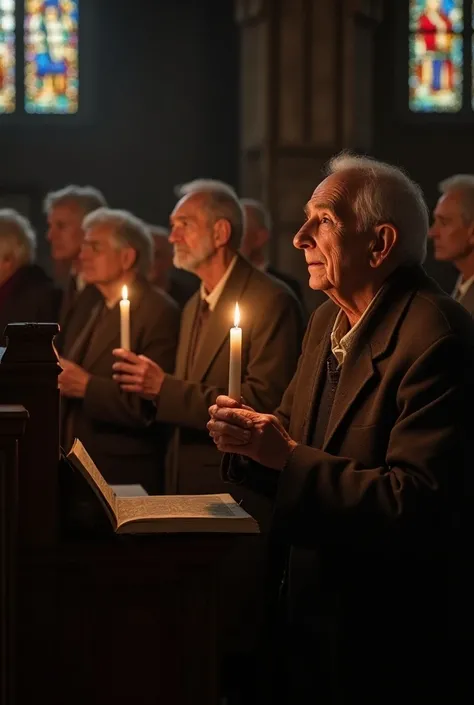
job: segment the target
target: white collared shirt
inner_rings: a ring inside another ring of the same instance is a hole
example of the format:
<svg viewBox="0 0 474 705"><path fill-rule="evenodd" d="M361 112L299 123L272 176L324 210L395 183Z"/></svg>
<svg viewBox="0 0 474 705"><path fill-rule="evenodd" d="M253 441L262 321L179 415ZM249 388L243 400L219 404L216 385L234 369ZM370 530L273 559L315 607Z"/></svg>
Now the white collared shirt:
<svg viewBox="0 0 474 705"><path fill-rule="evenodd" d="M350 329L349 321L345 312L341 309L338 314L334 323L333 329L331 333L331 346L332 352L337 361L339 366L343 363L345 358L353 346L356 335L364 319L372 308L375 302L383 288L383 286L377 293L354 326Z"/></svg>
<svg viewBox="0 0 474 705"><path fill-rule="evenodd" d="M207 293L203 283L201 281L200 294L201 300L205 300L207 303L211 312L214 310L237 261L237 255L235 255L221 279L209 294Z"/></svg>
<svg viewBox="0 0 474 705"><path fill-rule="evenodd" d="M463 298L471 286L474 282L474 275L464 282L462 279L462 275L460 275L456 283L454 290L452 294L453 298L458 301Z"/></svg>

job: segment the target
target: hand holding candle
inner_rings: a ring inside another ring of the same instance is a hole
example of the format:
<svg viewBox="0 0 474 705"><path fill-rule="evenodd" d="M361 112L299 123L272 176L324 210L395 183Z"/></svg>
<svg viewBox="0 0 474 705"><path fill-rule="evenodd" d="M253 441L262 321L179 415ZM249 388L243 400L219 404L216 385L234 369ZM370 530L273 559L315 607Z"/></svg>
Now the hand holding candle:
<svg viewBox="0 0 474 705"><path fill-rule="evenodd" d="M120 332L121 342L120 347L125 350L130 351L130 302L128 298L128 290L127 286L123 286L122 291L122 298L120 302Z"/></svg>
<svg viewBox="0 0 474 705"><path fill-rule="evenodd" d="M240 322L240 313L238 303L235 304L234 325L230 330L230 349L229 372L229 387L228 396L240 403L241 397L241 361L242 339L242 330L239 326Z"/></svg>

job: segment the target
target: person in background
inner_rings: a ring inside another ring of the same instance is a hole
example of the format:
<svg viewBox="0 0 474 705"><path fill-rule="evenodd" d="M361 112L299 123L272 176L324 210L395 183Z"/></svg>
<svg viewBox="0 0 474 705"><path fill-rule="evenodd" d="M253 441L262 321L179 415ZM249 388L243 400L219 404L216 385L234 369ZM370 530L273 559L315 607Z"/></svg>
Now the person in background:
<svg viewBox="0 0 474 705"><path fill-rule="evenodd" d="M245 214L245 227L240 250L243 255L256 267L276 278L282 280L293 291L300 302L303 303L303 297L300 284L297 279L272 267L268 258L269 254L268 249L271 236L271 219L270 214L263 204L259 201L247 198L243 198L241 201Z"/></svg>
<svg viewBox="0 0 474 705"><path fill-rule="evenodd" d="M53 322L57 320L61 292L55 287L51 278L35 263L36 247L36 235L29 221L13 209L0 209L0 346L6 345L4 330L7 324L17 322Z"/></svg>
<svg viewBox="0 0 474 705"><path fill-rule="evenodd" d="M153 262L150 275L150 280L152 284L163 291L167 292L176 302L181 310L191 296L196 292L199 287L199 279L194 275L183 270L176 269L173 264L173 247L169 240L169 231L162 226L148 225L153 238L154 247Z"/></svg>
<svg viewBox="0 0 474 705"><path fill-rule="evenodd" d="M441 195L435 208L433 222L429 232L430 237L433 243L435 260L452 263L459 273L458 279L452 296L474 316L474 175L466 174L458 174L450 177L440 182L439 188Z"/></svg>
<svg viewBox="0 0 474 705"><path fill-rule="evenodd" d="M59 377L59 387L62 399L62 447L68 451L74 438L79 438L108 482L120 485L141 484L149 494L163 491L163 467L168 431L164 425L155 423L156 410L152 404L122 390L112 379L113 349L119 347L121 338L120 301L123 285L127 285L130 304L130 347L138 355L145 355L167 373L173 373L179 325L179 308L168 295L152 286L147 280L152 259L152 237L143 221L125 211L100 208L86 216L83 227L85 233L80 256L81 273L86 283L97 288L100 298L90 312L84 325L80 317L73 318L65 336L63 352L60 362L63 370Z"/></svg>
<svg viewBox="0 0 474 705"><path fill-rule="evenodd" d="M294 238L294 245L305 255L311 289L324 291L329 299L312 314L297 371L276 414L262 414L223 395L211 409L208 427L218 449L224 452L223 476L238 486L247 486L275 499L269 547L270 569L266 601L273 613L266 646L261 646L260 672L267 674L260 703L299 705L316 702L349 705L389 705L449 702L452 698L452 674L470 648L462 635L472 640L469 618L473 584L467 577L471 551L473 437L470 413L474 391L474 322L424 271L429 214L420 188L396 167L366 158L344 154L330 161L329 175L317 187L305 207L306 221ZM269 654L270 674L263 668Z"/></svg>
<svg viewBox="0 0 474 705"><path fill-rule="evenodd" d="M95 287L87 287L81 273L80 251L84 235L82 223L85 216L100 207L106 206L105 198L99 190L91 186L70 185L59 190L48 193L44 201L44 210L47 216L48 225L47 238L50 245L53 262L62 284L64 292L59 313L60 333L55 339L56 350L61 351L67 328L80 301L82 310L86 312L86 318L98 298L98 293Z"/></svg>

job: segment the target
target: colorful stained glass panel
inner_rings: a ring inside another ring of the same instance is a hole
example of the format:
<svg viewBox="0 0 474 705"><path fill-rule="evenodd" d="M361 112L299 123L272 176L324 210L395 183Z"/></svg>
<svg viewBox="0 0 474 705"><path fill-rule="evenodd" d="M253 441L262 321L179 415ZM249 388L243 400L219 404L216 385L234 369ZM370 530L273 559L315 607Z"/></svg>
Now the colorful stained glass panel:
<svg viewBox="0 0 474 705"><path fill-rule="evenodd" d="M25 110L30 113L57 114L69 114L77 112L79 104L78 28L79 0L25 0Z"/></svg>
<svg viewBox="0 0 474 705"><path fill-rule="evenodd" d="M0 114L11 113L15 111L15 0L0 0Z"/></svg>
<svg viewBox="0 0 474 705"><path fill-rule="evenodd" d="M410 0L410 31L417 32L427 32L442 31L455 33L463 31L463 0Z"/></svg>
<svg viewBox="0 0 474 705"><path fill-rule="evenodd" d="M410 36L409 81L409 106L412 111L419 112L458 112L462 106L463 63L463 47L462 36L449 34L442 32L420 33Z"/></svg>

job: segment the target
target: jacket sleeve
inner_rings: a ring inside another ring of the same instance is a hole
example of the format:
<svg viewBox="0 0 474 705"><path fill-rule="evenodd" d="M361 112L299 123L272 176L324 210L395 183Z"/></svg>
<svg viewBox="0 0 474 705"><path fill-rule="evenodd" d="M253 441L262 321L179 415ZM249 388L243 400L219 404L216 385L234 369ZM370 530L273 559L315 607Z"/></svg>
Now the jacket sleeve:
<svg viewBox="0 0 474 705"><path fill-rule="evenodd" d="M300 307L294 296L282 289L262 312L252 329L248 360L242 383L242 396L248 405L261 412L272 412L280 402L283 393L293 374L300 350L302 326L302 316ZM199 382L184 381L170 375L165 378L157 403L157 420L200 430L205 429L209 417L208 410L220 394L227 394L227 386L214 386Z"/></svg>
<svg viewBox="0 0 474 705"><path fill-rule="evenodd" d="M148 426L155 421L155 407L151 401L143 400L136 394L123 392L114 379L93 375L88 383L84 400L84 410L92 420L121 425L128 428L139 428ZM154 317L154 322L152 326L145 330L139 348L137 352L146 356L157 363L168 373L174 370L175 357L179 325L179 310L175 305L168 304L160 317Z"/></svg>
<svg viewBox="0 0 474 705"><path fill-rule="evenodd" d="M385 527L402 529L417 524L417 517L441 519L446 502L451 502L453 507L460 504L467 458L472 458L468 418L465 412L472 405L473 373L472 351L454 335L448 335L435 342L409 369L401 380L397 392L398 418L390 433L385 463L378 467L366 467L354 458L334 456L324 451L303 445L297 446L281 474L276 501L275 521L296 544L301 540L306 545L316 542L322 530L361 530L372 536Z"/></svg>

